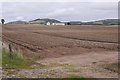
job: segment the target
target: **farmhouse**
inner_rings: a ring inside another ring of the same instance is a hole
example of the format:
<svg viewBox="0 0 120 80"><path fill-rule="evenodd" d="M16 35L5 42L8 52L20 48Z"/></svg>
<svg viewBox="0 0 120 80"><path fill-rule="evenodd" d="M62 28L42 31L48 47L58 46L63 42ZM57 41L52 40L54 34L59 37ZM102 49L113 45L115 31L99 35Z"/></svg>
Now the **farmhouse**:
<svg viewBox="0 0 120 80"><path fill-rule="evenodd" d="M65 25L65 23L55 23L47 22L46 25Z"/></svg>
<svg viewBox="0 0 120 80"><path fill-rule="evenodd" d="M47 22L46 25L51 25L51 23L49 22Z"/></svg>
<svg viewBox="0 0 120 80"><path fill-rule="evenodd" d="M52 23L52 25L65 25L65 23Z"/></svg>

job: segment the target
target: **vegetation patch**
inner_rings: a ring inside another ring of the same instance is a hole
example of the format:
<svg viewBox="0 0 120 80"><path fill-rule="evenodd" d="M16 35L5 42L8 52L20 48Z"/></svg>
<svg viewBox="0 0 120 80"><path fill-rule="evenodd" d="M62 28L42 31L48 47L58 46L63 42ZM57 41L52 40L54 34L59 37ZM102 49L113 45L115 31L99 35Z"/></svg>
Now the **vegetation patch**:
<svg viewBox="0 0 120 80"><path fill-rule="evenodd" d="M30 65L32 65L33 61L29 59L28 59L25 57L21 57L16 54L18 53L12 53L12 56L10 56L9 52L5 51L2 51L2 65L3 69L18 69L29 68Z"/></svg>
<svg viewBox="0 0 120 80"><path fill-rule="evenodd" d="M0 67L2 67L2 53L0 49Z"/></svg>
<svg viewBox="0 0 120 80"><path fill-rule="evenodd" d="M79 71L81 70L72 68L68 70L66 71L68 72L81 72Z"/></svg>
<svg viewBox="0 0 120 80"><path fill-rule="evenodd" d="M71 75L68 75L68 80L97 80L93 78L85 78L78 75L73 74L69 74Z"/></svg>
<svg viewBox="0 0 120 80"><path fill-rule="evenodd" d="M113 72L115 72L120 73L119 69L118 71L119 65L118 64L120 63L115 62L117 63L114 63L106 65L105 66L104 68ZM103 64L103 66L104 66L104 65Z"/></svg>
<svg viewBox="0 0 120 80"><path fill-rule="evenodd" d="M69 76L68 74L68 80L89 80L87 79L74 74L70 74Z"/></svg>

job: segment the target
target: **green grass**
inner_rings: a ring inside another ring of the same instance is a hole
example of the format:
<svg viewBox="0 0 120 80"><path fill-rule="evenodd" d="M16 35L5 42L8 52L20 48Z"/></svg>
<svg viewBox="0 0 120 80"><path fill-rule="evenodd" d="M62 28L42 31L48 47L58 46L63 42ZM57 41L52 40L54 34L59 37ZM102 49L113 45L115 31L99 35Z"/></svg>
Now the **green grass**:
<svg viewBox="0 0 120 80"><path fill-rule="evenodd" d="M68 76L69 80L86 80L86 79L81 77L77 75L72 74Z"/></svg>
<svg viewBox="0 0 120 80"><path fill-rule="evenodd" d="M2 67L2 53L0 49L0 67Z"/></svg>
<svg viewBox="0 0 120 80"><path fill-rule="evenodd" d="M68 77L68 80L96 80L92 78L85 78L74 74L70 74Z"/></svg>
<svg viewBox="0 0 120 80"><path fill-rule="evenodd" d="M8 52L4 51L4 53L2 50L2 66L5 70L6 68L11 69L18 69L29 68L32 63L32 61L24 57L21 57L16 54L17 53L12 53L12 59L10 56Z"/></svg>

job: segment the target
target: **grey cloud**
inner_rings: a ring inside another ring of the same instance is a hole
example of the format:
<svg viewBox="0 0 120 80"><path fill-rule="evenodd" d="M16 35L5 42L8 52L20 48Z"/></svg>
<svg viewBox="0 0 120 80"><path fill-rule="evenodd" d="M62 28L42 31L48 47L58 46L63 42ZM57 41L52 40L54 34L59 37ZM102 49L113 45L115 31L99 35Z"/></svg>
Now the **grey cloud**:
<svg viewBox="0 0 120 80"><path fill-rule="evenodd" d="M117 7L116 3L102 2L104 3L94 2L25 2L17 3L13 2L15 3L3 3L2 9L3 7L3 11L2 13L4 18L8 21L10 21L20 19L27 20L27 21L37 18L53 18L64 21L74 20L87 21L100 19L109 18L117 18Z"/></svg>
<svg viewBox="0 0 120 80"><path fill-rule="evenodd" d="M116 2L117 3L113 2L103 2L105 3L101 2L96 2L95 4L91 4L91 8L98 10L117 10L118 8L118 3Z"/></svg>
<svg viewBox="0 0 120 80"><path fill-rule="evenodd" d="M78 13L79 15L79 11L74 9L75 8L63 8L61 9L57 9L54 11L50 13L48 13L46 17L63 17L72 16L76 15L76 17ZM73 13L74 11L74 15Z"/></svg>

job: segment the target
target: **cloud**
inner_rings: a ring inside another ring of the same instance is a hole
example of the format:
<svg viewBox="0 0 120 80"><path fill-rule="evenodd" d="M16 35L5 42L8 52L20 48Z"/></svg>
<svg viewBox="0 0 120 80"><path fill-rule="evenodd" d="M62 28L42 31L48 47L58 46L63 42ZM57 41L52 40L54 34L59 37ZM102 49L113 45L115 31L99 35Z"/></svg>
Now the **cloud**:
<svg viewBox="0 0 120 80"><path fill-rule="evenodd" d="M0 2L118 2L120 0L0 0Z"/></svg>
<svg viewBox="0 0 120 80"><path fill-rule="evenodd" d="M2 18L2 3L0 3L0 18Z"/></svg>
<svg viewBox="0 0 120 80"><path fill-rule="evenodd" d="M24 20L24 17L21 16L17 16L15 20Z"/></svg>
<svg viewBox="0 0 120 80"><path fill-rule="evenodd" d="M19 20L23 20L23 19L27 21L28 21L38 18L53 18L63 21L75 20L84 21L96 20L100 19L111 18L117 18L117 14L116 16L118 10L117 9L117 3L111 2L18 2L20 3L16 2L10 2L12 3L6 2L8 3L4 2L2 7L3 11L2 13L4 18L7 20L5 21Z"/></svg>
<svg viewBox="0 0 120 80"><path fill-rule="evenodd" d="M66 16L72 16L72 15L74 11L74 15L75 15L79 12L73 8L64 8L62 9L57 9L49 13L48 13L46 17L66 17L64 16L68 17Z"/></svg>
<svg viewBox="0 0 120 80"><path fill-rule="evenodd" d="M91 8L98 10L117 10L118 8L118 3L112 2L101 2L103 3L99 2L94 3L96 4L92 3L91 6Z"/></svg>

